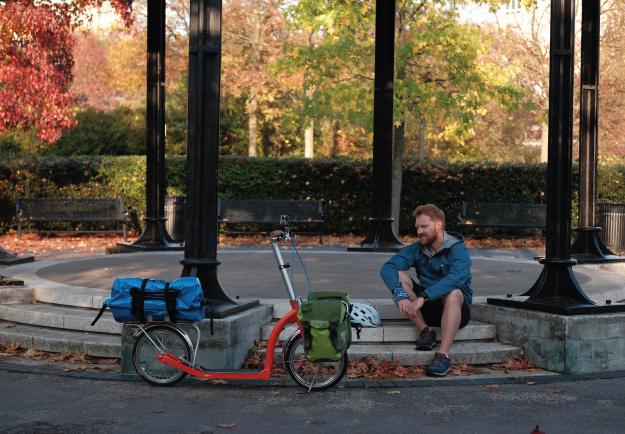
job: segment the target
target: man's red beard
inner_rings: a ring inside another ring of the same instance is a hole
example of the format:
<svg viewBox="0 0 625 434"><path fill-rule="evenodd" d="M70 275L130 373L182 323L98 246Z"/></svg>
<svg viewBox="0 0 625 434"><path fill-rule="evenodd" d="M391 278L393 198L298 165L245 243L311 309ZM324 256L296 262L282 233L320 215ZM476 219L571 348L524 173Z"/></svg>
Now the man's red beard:
<svg viewBox="0 0 625 434"><path fill-rule="evenodd" d="M424 246L429 246L434 242L435 238L436 237L428 237L428 236L424 234L425 235L419 236L419 243Z"/></svg>

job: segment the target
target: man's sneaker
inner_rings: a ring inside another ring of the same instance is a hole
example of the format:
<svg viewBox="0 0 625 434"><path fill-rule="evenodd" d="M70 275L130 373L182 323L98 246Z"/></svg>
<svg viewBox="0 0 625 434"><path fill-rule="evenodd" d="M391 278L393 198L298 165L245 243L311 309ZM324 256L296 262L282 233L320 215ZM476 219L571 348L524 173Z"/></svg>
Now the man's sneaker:
<svg viewBox="0 0 625 434"><path fill-rule="evenodd" d="M428 327L425 327L420 333L419 338L417 339L415 344L416 350L425 351L431 351L436 345L436 333Z"/></svg>
<svg viewBox="0 0 625 434"><path fill-rule="evenodd" d="M426 374L430 376L437 376L441 377L446 375L450 369L451 362L449 357L441 353L436 352L432 361L426 368Z"/></svg>

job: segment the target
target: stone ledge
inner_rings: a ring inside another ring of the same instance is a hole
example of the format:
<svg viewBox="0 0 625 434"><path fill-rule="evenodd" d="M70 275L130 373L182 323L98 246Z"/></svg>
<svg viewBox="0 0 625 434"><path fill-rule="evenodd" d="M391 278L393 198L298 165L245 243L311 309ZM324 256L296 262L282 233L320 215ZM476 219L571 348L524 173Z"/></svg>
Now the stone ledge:
<svg viewBox="0 0 625 434"><path fill-rule="evenodd" d="M0 287L0 304L11 304L26 303L30 303L34 300L33 290L27 287L21 287L23 286L15 287L8 286L6 287Z"/></svg>
<svg viewBox="0 0 625 434"><path fill-rule="evenodd" d="M598 315L581 315L565 316L521 309L483 304L475 304L472 312L475 319L484 322L495 324L497 331L497 340L503 343L521 347L524 353L536 367L567 374L590 373L625 369L625 313L614 313Z"/></svg>
<svg viewBox="0 0 625 434"><path fill-rule="evenodd" d="M71 331L1 322L0 327L0 343L7 345L15 343L24 348L35 348L42 351L65 353L63 352L84 353L96 357L120 357L120 340L119 335L112 335Z"/></svg>
<svg viewBox="0 0 625 434"><path fill-rule="evenodd" d="M207 319L194 323L199 327L201 334L196 363L210 369L239 369L248 351L260 337L261 327L271 320L271 305L261 305L222 319L214 319L212 325L213 332L211 336L211 320ZM133 333L137 328L125 325L122 330L121 347L121 365L122 373L135 373L132 361L132 350L135 340ZM182 324L182 328L187 332L194 344L196 339L193 327Z"/></svg>
<svg viewBox="0 0 625 434"><path fill-rule="evenodd" d="M17 323L71 330L117 334L121 333L122 325L114 320L111 312L108 309L100 319L92 328L91 323L95 318L98 312L97 310L91 310L61 306L44 304L4 304L0 306L0 319Z"/></svg>

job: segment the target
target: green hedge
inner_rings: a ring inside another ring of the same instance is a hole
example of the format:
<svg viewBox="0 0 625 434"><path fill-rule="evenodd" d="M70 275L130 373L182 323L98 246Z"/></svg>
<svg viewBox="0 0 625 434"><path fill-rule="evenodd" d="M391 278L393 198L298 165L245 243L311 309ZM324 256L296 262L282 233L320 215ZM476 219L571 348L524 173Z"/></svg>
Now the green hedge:
<svg viewBox="0 0 625 434"><path fill-rule="evenodd" d="M370 161L346 159L281 159L233 157L224 157L220 159L219 197L234 199L321 199L324 203L328 231L337 233L352 232L362 233L368 226L373 197ZM3 229L14 225L15 199L20 196L33 197L104 197L121 196L126 204L142 218L145 208L145 157L126 156L122 157L62 157L29 159L0 163L0 224ZM400 229L402 233L412 232L411 210L418 204L432 202L442 207L448 215L448 227L453 229L463 200L498 202L545 202L546 164L439 164L420 166L414 163L406 163L404 173ZM625 166L600 166L598 185L599 201L625 203ZM186 180L184 156L167 158L168 176L168 193L184 195ZM574 191L577 187L578 175L574 170Z"/></svg>

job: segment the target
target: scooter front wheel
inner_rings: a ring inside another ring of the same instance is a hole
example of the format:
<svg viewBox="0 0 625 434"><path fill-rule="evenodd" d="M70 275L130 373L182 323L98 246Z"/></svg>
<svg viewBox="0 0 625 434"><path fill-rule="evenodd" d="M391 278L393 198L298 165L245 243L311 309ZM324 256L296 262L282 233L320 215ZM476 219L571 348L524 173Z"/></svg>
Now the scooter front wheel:
<svg viewBox="0 0 625 434"><path fill-rule="evenodd" d="M330 388L341 381L346 372L348 364L348 357L346 352L339 361L327 362L314 362L307 360L304 351L304 339L301 331L297 331L291 337L286 344L283 356L283 363L287 371L296 383L310 390L320 391Z"/></svg>
<svg viewBox="0 0 625 434"><path fill-rule="evenodd" d="M139 376L148 383L155 386L170 386L175 384L182 380L187 374L174 367L161 362L157 358L157 354L163 351L170 352L176 356L189 362L191 353L191 349L182 332L175 327L163 325L146 328L134 344L132 356L134 368Z"/></svg>

